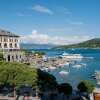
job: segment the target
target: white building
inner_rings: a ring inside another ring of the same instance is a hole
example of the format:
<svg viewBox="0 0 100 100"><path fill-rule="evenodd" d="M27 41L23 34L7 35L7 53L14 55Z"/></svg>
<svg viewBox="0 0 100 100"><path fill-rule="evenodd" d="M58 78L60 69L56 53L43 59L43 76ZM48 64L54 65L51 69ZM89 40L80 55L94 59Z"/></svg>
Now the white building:
<svg viewBox="0 0 100 100"><path fill-rule="evenodd" d="M12 33L11 32L0 29L0 51L3 52L4 59L7 61L18 61L18 62L23 60L24 54L23 56L23 52L21 52L20 47L20 37L19 36Z"/></svg>

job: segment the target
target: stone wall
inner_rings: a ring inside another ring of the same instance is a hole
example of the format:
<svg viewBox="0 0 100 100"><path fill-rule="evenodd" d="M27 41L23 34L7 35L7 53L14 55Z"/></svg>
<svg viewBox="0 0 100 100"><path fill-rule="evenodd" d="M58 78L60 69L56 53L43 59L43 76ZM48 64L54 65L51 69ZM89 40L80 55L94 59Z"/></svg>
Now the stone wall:
<svg viewBox="0 0 100 100"><path fill-rule="evenodd" d="M9 52L4 52L4 59L8 62L15 62L13 61L18 62L22 62L24 60L25 56L23 52L19 51L13 51Z"/></svg>

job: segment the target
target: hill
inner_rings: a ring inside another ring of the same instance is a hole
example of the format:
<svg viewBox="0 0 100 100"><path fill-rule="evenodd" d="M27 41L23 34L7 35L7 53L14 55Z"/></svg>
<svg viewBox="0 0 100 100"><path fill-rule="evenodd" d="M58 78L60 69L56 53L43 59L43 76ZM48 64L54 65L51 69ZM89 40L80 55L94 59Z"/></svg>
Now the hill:
<svg viewBox="0 0 100 100"><path fill-rule="evenodd" d="M96 39L92 39L81 43L69 45L64 45L55 47L54 49L64 49L77 48L100 48L100 38L94 38Z"/></svg>

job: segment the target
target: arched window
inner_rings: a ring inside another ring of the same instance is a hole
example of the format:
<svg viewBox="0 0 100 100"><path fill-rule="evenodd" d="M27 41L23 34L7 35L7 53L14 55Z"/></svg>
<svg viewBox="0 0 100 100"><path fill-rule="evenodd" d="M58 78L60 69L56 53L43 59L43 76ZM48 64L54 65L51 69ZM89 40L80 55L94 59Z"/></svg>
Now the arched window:
<svg viewBox="0 0 100 100"><path fill-rule="evenodd" d="M15 42L18 42L17 38L16 40L15 38Z"/></svg>
<svg viewBox="0 0 100 100"><path fill-rule="evenodd" d="M8 61L10 61L10 55L8 55Z"/></svg>
<svg viewBox="0 0 100 100"><path fill-rule="evenodd" d="M20 57L21 59L21 54Z"/></svg>
<svg viewBox="0 0 100 100"><path fill-rule="evenodd" d="M18 56L16 54L16 59L18 59Z"/></svg>
<svg viewBox="0 0 100 100"><path fill-rule="evenodd" d="M15 48L17 48L17 44L15 42Z"/></svg>
<svg viewBox="0 0 100 100"><path fill-rule="evenodd" d="M4 43L4 48L7 48L7 43Z"/></svg>
<svg viewBox="0 0 100 100"><path fill-rule="evenodd" d="M12 56L12 60L14 61L14 56Z"/></svg>
<svg viewBox="0 0 100 100"><path fill-rule="evenodd" d="M9 46L10 46L11 49L12 47L12 43L11 42Z"/></svg>
<svg viewBox="0 0 100 100"><path fill-rule="evenodd" d="M4 38L4 42L7 42L7 38Z"/></svg>

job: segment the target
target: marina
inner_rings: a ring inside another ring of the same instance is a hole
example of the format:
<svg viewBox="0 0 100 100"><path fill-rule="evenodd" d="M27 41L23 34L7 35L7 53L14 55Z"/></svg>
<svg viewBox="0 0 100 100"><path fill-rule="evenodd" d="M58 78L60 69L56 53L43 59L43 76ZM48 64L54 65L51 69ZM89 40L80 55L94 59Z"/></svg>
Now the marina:
<svg viewBox="0 0 100 100"><path fill-rule="evenodd" d="M70 85L74 86L73 87L77 85L81 80L89 80L91 81L98 86L98 85L95 78L91 75L94 75L95 71L96 70L100 71L100 49L76 49L73 51L72 49L64 50L50 50L44 49L41 49L37 50L34 51L40 51L45 52L47 56L50 60L49 61L48 60L49 64L45 61L44 60L45 64L49 67L45 67L41 68L41 69L50 73L54 75L59 83L67 82L72 84ZM63 59L58 57L60 56L61 58L61 55L65 52L69 54L80 54L82 57L82 59L77 59L77 58L73 60L73 59L68 60L70 59L65 60L65 57L62 61L61 59ZM51 59L57 59L58 62L54 61L53 63ZM52 67L51 68L51 69L48 68ZM54 66L55 65L57 66Z"/></svg>

